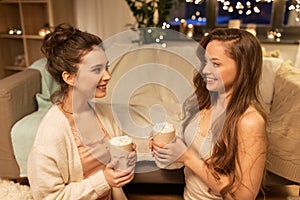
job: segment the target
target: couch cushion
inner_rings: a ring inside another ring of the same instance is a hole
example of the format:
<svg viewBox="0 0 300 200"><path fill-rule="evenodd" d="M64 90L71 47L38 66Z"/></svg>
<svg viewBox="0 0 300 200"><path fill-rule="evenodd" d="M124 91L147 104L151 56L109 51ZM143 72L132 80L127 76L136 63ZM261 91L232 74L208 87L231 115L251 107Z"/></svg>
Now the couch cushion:
<svg viewBox="0 0 300 200"><path fill-rule="evenodd" d="M58 83L55 82L52 77L47 70L45 66L47 61L46 58L41 58L33 63L29 68L39 70L41 74L42 80L41 78L42 86L42 91L36 95L36 99L38 103L38 109L44 109L48 110L51 106L53 104L49 101L51 94L53 94L57 89L58 91L59 87Z"/></svg>
<svg viewBox="0 0 300 200"><path fill-rule="evenodd" d="M287 179L300 183L300 153L299 149L300 143L300 92L300 69L295 68L290 61L285 61L281 66L277 72L275 80L275 87L273 100L269 116L269 125L267 130L267 134L269 143L268 150L268 156L267 169L272 172Z"/></svg>
<svg viewBox="0 0 300 200"><path fill-rule="evenodd" d="M20 170L20 177L27 177L27 159L34 141L37 130L40 123L40 122L48 110L44 109L40 110L26 116L20 120L13 126L11 131L12 143L14 151L15 157L19 166Z"/></svg>
<svg viewBox="0 0 300 200"><path fill-rule="evenodd" d="M274 89L275 75L280 66L283 61L283 60L278 58L274 58L264 57L263 59L263 63L262 74L259 87L260 87L261 98L267 112L268 114L270 111L270 107L272 102Z"/></svg>

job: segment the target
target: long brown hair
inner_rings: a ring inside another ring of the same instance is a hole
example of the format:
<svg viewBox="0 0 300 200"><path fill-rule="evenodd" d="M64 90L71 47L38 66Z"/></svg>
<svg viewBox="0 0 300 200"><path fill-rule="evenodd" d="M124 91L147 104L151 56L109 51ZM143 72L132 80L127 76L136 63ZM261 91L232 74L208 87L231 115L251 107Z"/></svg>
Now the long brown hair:
<svg viewBox="0 0 300 200"><path fill-rule="evenodd" d="M205 50L209 42L216 40L223 42L225 49L225 53L236 62L237 70L237 75L234 82L233 88L233 92L229 101L227 104L223 119L219 118L214 121L211 128L213 135L218 136L216 143L213 147L211 157L206 161L206 165L214 172L228 175L230 179L229 185L222 189L221 194L223 197L228 193L232 194L237 187L241 180L242 176L238 171L239 164L238 159L238 125L239 121L250 105L255 107L266 121L266 116L260 101L259 100L259 83L262 71L262 52L260 44L256 37L246 31L238 29L218 28L212 31L200 41L200 45L198 49L198 56L201 62L200 70L195 73L193 81L195 88L195 93L197 101L197 109L202 110L206 108L210 108L216 101L218 97L218 92L211 92L206 89L206 84L202 77L202 69L204 68L205 64L204 58ZM187 122L184 123L186 126Z"/></svg>
<svg viewBox="0 0 300 200"><path fill-rule="evenodd" d="M68 24L64 23L56 26L54 30L50 33L45 36L41 49L41 50L47 59L47 69L53 78L60 86L60 90L55 92L51 97L51 101L54 102L60 99L63 95L67 93L68 86L62 78L62 74L65 70L71 74L76 74L78 70L77 65L82 62L82 58L89 52L93 49L93 46L98 45L103 48L102 44L102 40L97 36L86 32L81 31Z"/></svg>

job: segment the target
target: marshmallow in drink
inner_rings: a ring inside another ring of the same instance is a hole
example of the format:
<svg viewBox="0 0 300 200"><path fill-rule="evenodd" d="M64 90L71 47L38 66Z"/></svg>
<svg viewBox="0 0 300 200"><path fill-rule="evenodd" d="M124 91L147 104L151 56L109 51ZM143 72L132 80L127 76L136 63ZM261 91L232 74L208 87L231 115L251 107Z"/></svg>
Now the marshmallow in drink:
<svg viewBox="0 0 300 200"><path fill-rule="evenodd" d="M126 136L121 136L112 138L110 141L111 145L118 146L120 148L131 152L132 150L132 146L133 140L129 137L125 135Z"/></svg>
<svg viewBox="0 0 300 200"><path fill-rule="evenodd" d="M153 127L153 140L156 141L166 144L172 141L172 140L175 136L175 129L173 124L166 122L162 122L160 123L156 123Z"/></svg>

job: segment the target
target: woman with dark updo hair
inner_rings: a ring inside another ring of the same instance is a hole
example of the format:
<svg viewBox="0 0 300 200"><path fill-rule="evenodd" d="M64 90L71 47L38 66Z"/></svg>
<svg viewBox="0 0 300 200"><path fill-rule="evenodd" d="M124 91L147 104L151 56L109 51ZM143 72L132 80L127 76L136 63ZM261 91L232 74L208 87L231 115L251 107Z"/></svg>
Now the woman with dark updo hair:
<svg viewBox="0 0 300 200"><path fill-rule="evenodd" d="M32 194L35 199L64 199L68 200L75 199L85 199L89 200L96 199L127 199L121 187L133 180L136 158L136 152L134 151L128 155L128 167L125 171L115 170L116 163L112 162L110 158L108 140L117 135L107 131L100 118L96 113L92 105L92 98L103 98L106 94L106 87L111 77L108 69L109 65L102 45L102 41L99 37L86 32L81 31L67 24L59 24L52 32L45 36L42 47L42 51L47 59L47 69L53 78L60 86L60 90L56 91L51 97L51 101L54 103L41 122L30 154L28 160L28 177Z"/></svg>

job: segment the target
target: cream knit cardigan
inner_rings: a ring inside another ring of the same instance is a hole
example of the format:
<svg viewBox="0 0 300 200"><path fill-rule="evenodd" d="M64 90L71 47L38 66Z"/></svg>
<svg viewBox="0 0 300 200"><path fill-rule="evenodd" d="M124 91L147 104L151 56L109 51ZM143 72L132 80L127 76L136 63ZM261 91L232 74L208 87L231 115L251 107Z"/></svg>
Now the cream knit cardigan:
<svg viewBox="0 0 300 200"><path fill-rule="evenodd" d="M38 200L45 199L53 200L64 199L68 200L83 199L91 200L99 198L104 192L110 189L102 170L89 177L84 179L80 157L77 148L68 120L55 104L48 112L43 119L40 125L30 154L28 160L28 177L33 198ZM112 188L113 198L118 200L127 199L121 188ZM111 135L112 138L115 135Z"/></svg>

